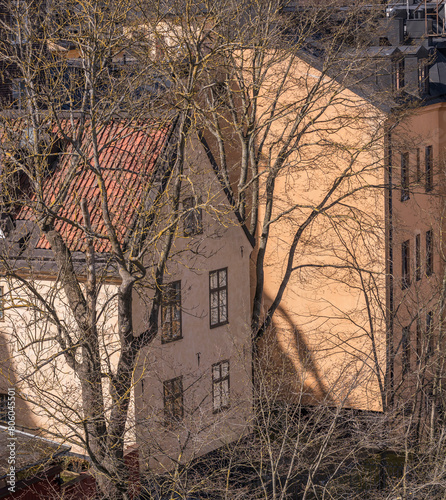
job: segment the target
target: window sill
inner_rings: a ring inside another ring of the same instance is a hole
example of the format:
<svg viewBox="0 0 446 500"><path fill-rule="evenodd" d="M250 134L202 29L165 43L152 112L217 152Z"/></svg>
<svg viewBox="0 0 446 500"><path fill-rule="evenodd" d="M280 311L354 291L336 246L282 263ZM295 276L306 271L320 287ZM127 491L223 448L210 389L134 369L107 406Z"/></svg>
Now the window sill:
<svg viewBox="0 0 446 500"><path fill-rule="evenodd" d="M213 410L213 414L216 414L221 413L230 409L230 405L226 406L225 406L215 410Z"/></svg>
<svg viewBox="0 0 446 500"><path fill-rule="evenodd" d="M171 339L165 339L161 338L161 343L162 345L172 343L183 339L183 336L182 336Z"/></svg>
<svg viewBox="0 0 446 500"><path fill-rule="evenodd" d="M227 325L229 323L228 319L227 321L215 324L211 324L210 327L210 329L212 329L222 326Z"/></svg>

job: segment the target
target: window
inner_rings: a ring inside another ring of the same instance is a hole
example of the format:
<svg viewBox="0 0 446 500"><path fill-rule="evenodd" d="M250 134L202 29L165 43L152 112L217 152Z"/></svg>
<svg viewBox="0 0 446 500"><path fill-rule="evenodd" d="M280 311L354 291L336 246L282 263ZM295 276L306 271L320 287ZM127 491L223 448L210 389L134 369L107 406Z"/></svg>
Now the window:
<svg viewBox="0 0 446 500"><path fill-rule="evenodd" d="M400 91L403 89L404 85L404 59L401 59L401 60L393 62L393 87L394 91Z"/></svg>
<svg viewBox="0 0 446 500"><path fill-rule="evenodd" d="M426 275L429 276L433 274L433 232L434 231L430 230L426 232Z"/></svg>
<svg viewBox="0 0 446 500"><path fill-rule="evenodd" d="M426 358L428 358L432 355L434 351L433 332L433 312L431 311L427 313L426 318L426 335L427 349Z"/></svg>
<svg viewBox="0 0 446 500"><path fill-rule="evenodd" d="M6 394L0 394L0 421L3 422L8 422L8 395Z"/></svg>
<svg viewBox="0 0 446 500"><path fill-rule="evenodd" d="M401 201L405 201L410 198L409 189L409 153L405 153L401 154Z"/></svg>
<svg viewBox="0 0 446 500"><path fill-rule="evenodd" d="M230 388L229 377L229 361L223 361L213 365L212 368L213 397L213 411L216 412L229 408L230 404L229 393Z"/></svg>
<svg viewBox="0 0 446 500"><path fill-rule="evenodd" d="M417 345L417 364L419 364L421 360L422 356L422 339L422 321L420 315L418 315L416 321L416 325Z"/></svg>
<svg viewBox="0 0 446 500"><path fill-rule="evenodd" d="M25 105L26 94L25 83L23 80L17 79L12 81L12 86L11 91L12 95L13 107L20 110L24 109Z"/></svg>
<svg viewBox="0 0 446 500"><path fill-rule="evenodd" d="M163 343L174 341L182 338L181 319L181 282L179 281L167 284L163 294L162 313L161 315L162 319L162 334L161 338Z"/></svg>
<svg viewBox="0 0 446 500"><path fill-rule="evenodd" d="M227 309L228 299L227 294L228 290L227 281L227 268L222 269L210 272L209 277L210 308L210 327L216 327L228 323L228 313Z"/></svg>
<svg viewBox="0 0 446 500"><path fill-rule="evenodd" d="M201 201L194 197L189 197L184 199L183 204L183 208L185 212L183 222L183 230L184 236L193 236L202 233L202 212L201 208L197 208L197 206Z"/></svg>
<svg viewBox="0 0 446 500"><path fill-rule="evenodd" d="M3 286L0 286L0 321L4 320L5 316L4 310L5 310L4 288Z"/></svg>
<svg viewBox="0 0 446 500"><path fill-rule="evenodd" d="M421 181L422 176L421 169L421 157L420 148L417 148L416 155L416 183L420 183Z"/></svg>
<svg viewBox="0 0 446 500"><path fill-rule="evenodd" d="M410 328L411 327L407 326L402 329L402 375L404 375L409 371L410 367Z"/></svg>
<svg viewBox="0 0 446 500"><path fill-rule="evenodd" d="M425 191L430 192L433 188L433 151L432 146L427 146L425 149Z"/></svg>
<svg viewBox="0 0 446 500"><path fill-rule="evenodd" d="M420 95L429 94L429 67L426 60L423 59L418 62L418 83L419 91Z"/></svg>
<svg viewBox="0 0 446 500"><path fill-rule="evenodd" d="M163 382L164 411L165 424L170 425L174 424L182 420L183 416L183 385L182 376Z"/></svg>
<svg viewBox="0 0 446 500"><path fill-rule="evenodd" d="M402 288L404 289L410 287L410 244L409 240L402 243Z"/></svg>
<svg viewBox="0 0 446 500"><path fill-rule="evenodd" d="M421 238L419 233L415 237L415 267L416 265L415 272L415 278L418 282L421 278Z"/></svg>

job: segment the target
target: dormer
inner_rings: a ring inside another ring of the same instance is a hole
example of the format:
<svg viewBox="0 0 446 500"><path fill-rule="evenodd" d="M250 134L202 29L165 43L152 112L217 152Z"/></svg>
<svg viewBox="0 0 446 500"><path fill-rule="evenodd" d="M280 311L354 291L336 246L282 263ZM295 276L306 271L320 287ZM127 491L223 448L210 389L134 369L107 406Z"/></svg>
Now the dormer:
<svg viewBox="0 0 446 500"><path fill-rule="evenodd" d="M398 47L394 46L376 46L367 48L365 56L370 60L371 74L368 79L378 91L385 92L400 92L403 88L405 84L405 75L404 58Z"/></svg>
<svg viewBox="0 0 446 500"><path fill-rule="evenodd" d="M430 61L428 49L422 45L408 45L406 46L400 46L399 49L404 59L405 83L404 88L405 92L422 97L429 94L429 63Z"/></svg>

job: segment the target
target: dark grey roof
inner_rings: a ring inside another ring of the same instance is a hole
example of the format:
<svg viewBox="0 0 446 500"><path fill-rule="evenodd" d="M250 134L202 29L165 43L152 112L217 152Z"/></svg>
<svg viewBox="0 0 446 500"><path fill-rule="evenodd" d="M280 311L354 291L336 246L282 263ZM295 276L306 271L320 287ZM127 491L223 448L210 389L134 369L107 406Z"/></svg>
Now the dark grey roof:
<svg viewBox="0 0 446 500"><path fill-rule="evenodd" d="M426 58L429 56L429 52L427 48L422 45L408 45L404 46L400 46L398 47L401 52L404 56L415 56L419 58Z"/></svg>
<svg viewBox="0 0 446 500"><path fill-rule="evenodd" d="M9 471L9 467L8 460L10 456L10 447L6 446L14 442L15 460L15 467L17 472L39 464L43 464L52 460L58 456L66 454L71 450L70 446L60 444L56 442L37 435L32 434L17 430L11 436L7 427L1 424L0 429L0 480L6 477Z"/></svg>

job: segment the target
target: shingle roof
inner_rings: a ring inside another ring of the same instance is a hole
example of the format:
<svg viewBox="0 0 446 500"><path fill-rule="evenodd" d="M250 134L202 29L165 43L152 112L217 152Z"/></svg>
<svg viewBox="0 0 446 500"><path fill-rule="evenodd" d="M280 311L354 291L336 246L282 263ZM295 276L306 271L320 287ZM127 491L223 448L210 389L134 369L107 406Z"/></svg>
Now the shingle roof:
<svg viewBox="0 0 446 500"><path fill-rule="evenodd" d="M169 126L149 129L140 125L130 124L124 121L114 121L100 128L97 139L99 167L105 186L111 218L121 243L130 235L135 218L141 209L142 197L150 180L156 163L161 154L169 136ZM77 158L73 146L69 146L63 153L55 171L46 178L43 188L45 203L49 208L54 207L63 185L69 174L76 168L76 176L72 181L55 225L57 230L61 232L71 251L85 251L85 233L69 221L83 226L83 220L80 204L82 198L86 198L90 214L92 231L106 236L106 229L101 208L101 193L97 176L93 171L94 159L91 129L87 129L80 146L84 161L72 162ZM36 220L38 213L32 208L35 197L31 196L29 205L21 209L16 218L27 220ZM110 250L109 240L98 238L95 245L97 252L106 252ZM36 248L49 249L49 244L43 235L38 242Z"/></svg>

